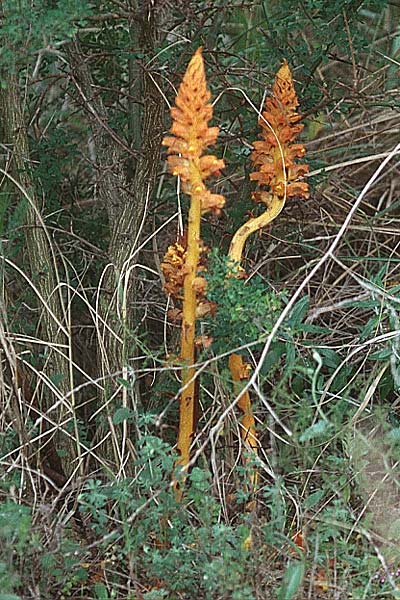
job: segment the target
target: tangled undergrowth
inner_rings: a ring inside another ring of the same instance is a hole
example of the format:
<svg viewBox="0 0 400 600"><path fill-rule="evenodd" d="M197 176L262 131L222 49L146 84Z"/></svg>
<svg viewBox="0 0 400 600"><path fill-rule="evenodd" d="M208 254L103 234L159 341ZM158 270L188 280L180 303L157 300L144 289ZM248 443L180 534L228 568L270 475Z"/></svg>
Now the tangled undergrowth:
<svg viewBox="0 0 400 600"><path fill-rule="evenodd" d="M27 139L22 144L23 128L9 139L4 115L1 169L0 442L0 600L128 599L135 600L358 599L399 598L400 524L398 462L400 458L399 367L399 165L398 8L393 4L341 0L334 3L295 2L261 3L252 9L220 3L178 3L186 22L168 2L161 8L150 2L145 17L122 3L82 3L81 10L65 0L45 14L27 2L23 15L13 3L3 3L8 15L2 30L3 115L12 113L8 95L18 74ZM135 137L138 126L148 126L149 103L138 102L153 80L161 90L159 105L173 98L191 55L201 43L213 102L213 111L221 145L215 193L227 200L218 219L202 220L204 247L210 248L202 273L213 309L197 316L196 391L199 407L184 495L177 499L170 482L177 458L178 400L181 391L179 349L180 307L162 293L164 249L184 239L182 214L186 214L186 201L161 162L157 164L157 186L148 194L136 238L122 239L129 249L111 292L107 275L113 234L112 210L105 206L101 190L113 173L121 197L142 174L131 166L149 150ZM250 154L260 112L284 57L289 61L304 116L301 142L307 150L309 199L291 197L277 220L246 244L243 260L248 279L227 278L231 267L226 257L234 231L265 208L251 202ZM234 351L251 366L241 385L249 384L258 442L258 457L246 445L228 358ZM49 262L34 267L29 232L43 231L51 252ZM136 36L134 23L145 32L156 23L161 33L151 48ZM57 268L52 287L62 312L41 287L51 265ZM44 49L40 33L47 18L55 37ZM32 23L29 41L22 39L14 22ZM113 371L112 346L121 349L123 368ZM75 62L69 43L78 36L82 61ZM34 197L42 219L34 222L27 208ZM149 75L142 87L125 81ZM257 469L257 491L247 484ZM85 80L82 65L92 70L92 81ZM112 153L109 162L102 160L104 148ZM134 321L123 320L130 309ZM129 174L124 182L119 167Z"/></svg>

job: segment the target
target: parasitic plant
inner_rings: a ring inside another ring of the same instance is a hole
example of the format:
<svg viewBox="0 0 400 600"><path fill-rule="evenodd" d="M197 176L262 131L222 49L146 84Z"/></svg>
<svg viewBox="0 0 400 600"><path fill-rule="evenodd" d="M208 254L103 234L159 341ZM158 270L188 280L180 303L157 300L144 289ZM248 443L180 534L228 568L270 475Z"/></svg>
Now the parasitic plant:
<svg viewBox="0 0 400 600"><path fill-rule="evenodd" d="M201 216L210 211L218 215L225 203L224 196L210 193L204 182L210 176L219 172L224 166L224 162L213 155L204 154L207 147L216 141L219 131L219 127L209 127L208 123L212 117L213 111L210 101L211 96L207 87L201 47L191 59L175 99L175 106L171 108L172 126L170 131L172 135L164 138L163 145L168 146L168 163L170 171L181 180L182 190L190 196L190 204L187 228L184 238L168 248L162 266L166 281L165 290L172 295L182 299L181 356L182 366L179 430L177 447L179 453L176 468L186 468L190 459L190 447L194 434L196 421L195 356L196 318L212 311L212 305L205 300L206 281L201 275L201 256L205 250L200 238L200 226ZM178 499L182 491L175 472L175 488Z"/></svg>
<svg viewBox="0 0 400 600"><path fill-rule="evenodd" d="M267 98L264 109L259 119L261 130L261 139L254 142L251 158L256 170L250 174L250 179L257 182L258 189L252 194L253 200L266 206L266 210L258 216L250 219L235 233L230 246L229 255L231 263L237 269L236 273L243 277L243 271L240 265L245 243L249 236L272 222L283 209L286 199L293 197L300 197L307 199L309 195L308 183L298 180L308 172L308 165L296 164L295 159L305 156L305 146L294 142L304 126L299 123L301 116L297 113L298 101L289 67L285 60L276 76L271 97ZM236 391L239 395L238 406L243 413L241 424L242 437L244 445L254 456L258 456L258 443L249 391L240 392L240 381L249 378L249 369L240 355L231 354L229 364ZM251 476L251 492L256 492L258 474L254 467Z"/></svg>

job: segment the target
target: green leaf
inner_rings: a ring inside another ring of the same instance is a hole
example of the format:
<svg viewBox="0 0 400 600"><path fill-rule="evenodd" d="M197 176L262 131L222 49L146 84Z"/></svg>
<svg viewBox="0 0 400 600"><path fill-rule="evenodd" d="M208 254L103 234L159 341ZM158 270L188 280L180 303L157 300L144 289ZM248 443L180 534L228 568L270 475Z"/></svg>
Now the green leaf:
<svg viewBox="0 0 400 600"><path fill-rule="evenodd" d="M323 358L323 362L325 366L329 368L334 369L341 363L341 359L337 352L336 352L330 348L318 347L316 349Z"/></svg>
<svg viewBox="0 0 400 600"><path fill-rule="evenodd" d="M322 436L328 432L331 426L327 421L321 419L313 425L308 428L300 435L299 440L300 442L304 442L309 441Z"/></svg>
<svg viewBox="0 0 400 600"><path fill-rule="evenodd" d="M125 407L119 407L115 412L113 416L113 423L117 425L127 420L133 416L133 413L129 408Z"/></svg>
<svg viewBox="0 0 400 600"><path fill-rule="evenodd" d="M296 355L296 349L294 344L290 342L286 342L286 358L285 365L286 369L292 369L295 363Z"/></svg>
<svg viewBox="0 0 400 600"><path fill-rule="evenodd" d="M286 349L286 344L282 342L275 342L272 346L267 355L262 365L261 370L262 375L267 376L274 367L278 366L280 362L282 357L285 353Z"/></svg>
<svg viewBox="0 0 400 600"><path fill-rule="evenodd" d="M308 295L303 298L297 302L292 311L289 321L290 327L297 328L301 324L307 314L309 307L309 297Z"/></svg>
<svg viewBox="0 0 400 600"><path fill-rule="evenodd" d="M398 443L400 440L400 427L397 427L388 432L387 436L391 442L393 442Z"/></svg>
<svg viewBox="0 0 400 600"><path fill-rule="evenodd" d="M360 341L363 341L369 338L370 336L376 329L381 317L379 316L374 316L373 318L369 319L365 325L361 330L360 335Z"/></svg>
<svg viewBox="0 0 400 600"><path fill-rule="evenodd" d="M102 583L99 582L94 585L94 590L96 595L96 599L99 600L108 600L109 598L107 587Z"/></svg>
<svg viewBox="0 0 400 600"><path fill-rule="evenodd" d="M392 349L390 347L386 347L370 355L369 358L373 360L382 360L390 358L393 353Z"/></svg>
<svg viewBox="0 0 400 600"><path fill-rule="evenodd" d="M324 490L319 490L309 495L305 500L303 505L306 510L310 509L318 503L324 495Z"/></svg>
<svg viewBox="0 0 400 600"><path fill-rule="evenodd" d="M325 327L315 325L306 323L302 323L304 324L299 325L301 331L310 333L321 334L325 334L330 333L331 330Z"/></svg>
<svg viewBox="0 0 400 600"><path fill-rule="evenodd" d="M127 389L132 389L132 385L130 381L121 377L117 377L117 382Z"/></svg>
<svg viewBox="0 0 400 600"><path fill-rule="evenodd" d="M303 580L305 570L305 566L304 561L297 561L295 562L289 563L284 576L282 584L279 589L277 598L280 600L292 600L299 590Z"/></svg>
<svg viewBox="0 0 400 600"><path fill-rule="evenodd" d="M21 600L21 597L13 594L1 594L0 592L0 600Z"/></svg>

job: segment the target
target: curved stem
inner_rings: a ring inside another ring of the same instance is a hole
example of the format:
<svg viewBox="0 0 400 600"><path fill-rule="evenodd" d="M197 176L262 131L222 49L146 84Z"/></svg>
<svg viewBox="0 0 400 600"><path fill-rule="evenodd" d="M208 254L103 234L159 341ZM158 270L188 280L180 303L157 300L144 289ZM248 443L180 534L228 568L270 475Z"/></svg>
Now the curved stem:
<svg viewBox="0 0 400 600"><path fill-rule="evenodd" d="M240 264L241 262L244 245L250 235L263 228L275 219L279 215L283 208L286 200L273 195L270 205L267 207L266 211L259 216L251 219L241 226L237 231L232 239L229 251L229 256L232 262Z"/></svg>
<svg viewBox="0 0 400 600"><path fill-rule="evenodd" d="M251 219L238 229L232 240L229 251L229 256L232 263L240 265L244 246L249 236L266 226L276 218L282 210L285 203L285 198L280 198L274 195L271 199L270 203L265 212L259 216ZM248 390L239 397L238 406L243 414L241 421L241 434L244 446L253 454L253 457L258 457L258 439L256 431L254 415L252 409L250 396ZM234 384L234 391L237 397L240 393L240 382L247 378L246 367L241 356L237 354L232 354L229 358L229 366ZM250 491L255 497L258 481L258 471L256 466L253 466L250 476ZM252 510L256 504L254 500L248 504L248 510ZM251 535L246 542L246 545L251 545ZM249 463L249 459L245 459L245 463Z"/></svg>

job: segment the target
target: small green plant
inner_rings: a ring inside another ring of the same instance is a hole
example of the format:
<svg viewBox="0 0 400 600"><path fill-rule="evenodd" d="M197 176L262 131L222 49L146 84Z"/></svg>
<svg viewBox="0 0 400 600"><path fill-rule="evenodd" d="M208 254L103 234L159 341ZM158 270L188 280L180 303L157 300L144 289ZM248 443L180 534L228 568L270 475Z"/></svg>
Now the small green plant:
<svg viewBox="0 0 400 600"><path fill-rule="evenodd" d="M285 300L285 293L278 293L273 290L257 275L246 281L233 277L227 277L231 271L230 257L223 256L215 249L209 259L208 268L206 275L207 285L207 298L216 305L215 318L207 318L207 330L213 339L213 347L216 352L223 352L227 346L236 347L248 344L255 350L260 347L264 337L268 335L281 310Z"/></svg>
<svg viewBox="0 0 400 600"><path fill-rule="evenodd" d="M31 512L29 508L11 501L7 501L0 504L0 540L1 544L0 557L0 588L3 593L11 594L19 589L21 583L21 579L18 567L20 562L26 554L26 550L31 540L31 531L32 521Z"/></svg>
<svg viewBox="0 0 400 600"><path fill-rule="evenodd" d="M230 526L220 523L220 507L218 501L211 492L210 473L195 466L188 478L185 498L190 511L173 497L170 491L170 475L173 459L170 447L154 436L145 434L142 439L136 463L137 477L119 482L88 481L79 498L81 515L91 523L98 535L109 535L117 523L121 523L123 535L119 536L104 545L103 552L107 553L110 546L114 555L129 563L136 573L154 585L154 589L146 593L145 598L164 598L166 593L201 597L212 600L216 596L227 600L232 598L243 599L251 598L253 591L250 574L252 568L250 554L242 550L243 544L249 534L249 527L245 520ZM136 513L138 517L130 521L129 516ZM152 500L154 489L158 491ZM108 505L108 518L106 511Z"/></svg>

